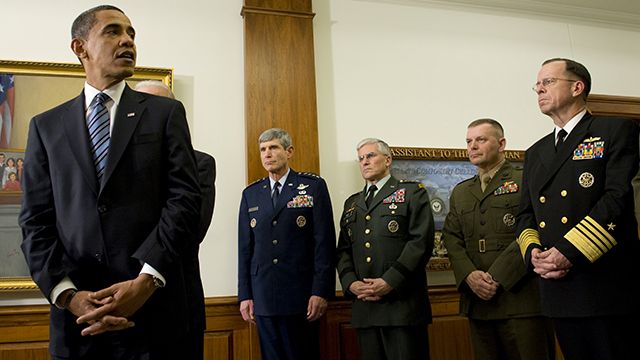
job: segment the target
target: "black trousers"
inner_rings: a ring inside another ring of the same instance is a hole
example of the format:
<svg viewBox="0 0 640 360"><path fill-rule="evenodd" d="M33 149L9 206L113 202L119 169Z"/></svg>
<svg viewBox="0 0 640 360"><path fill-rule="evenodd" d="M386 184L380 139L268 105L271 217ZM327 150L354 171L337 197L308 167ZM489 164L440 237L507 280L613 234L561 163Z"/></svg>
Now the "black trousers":
<svg viewBox="0 0 640 360"><path fill-rule="evenodd" d="M360 328L357 329L359 347L360 349L360 359L367 360L429 360L429 354L428 333L427 324L418 326L399 326Z"/></svg>
<svg viewBox="0 0 640 360"><path fill-rule="evenodd" d="M319 337L319 321L310 322L306 320L306 315L281 316L256 316L256 321L261 350L262 360L320 360Z"/></svg>
<svg viewBox="0 0 640 360"><path fill-rule="evenodd" d="M51 360L146 360L165 359L159 355L153 356L145 341L140 341L139 333L134 328L120 331L108 332L98 335L92 336L88 346L83 346L81 350L82 354L72 354L71 357L65 357L51 356Z"/></svg>
<svg viewBox="0 0 640 360"><path fill-rule="evenodd" d="M625 360L638 358L637 343L639 341L638 334L637 326L640 316L636 315L626 316L589 317L581 318L554 318L553 322L557 338L565 360Z"/></svg>

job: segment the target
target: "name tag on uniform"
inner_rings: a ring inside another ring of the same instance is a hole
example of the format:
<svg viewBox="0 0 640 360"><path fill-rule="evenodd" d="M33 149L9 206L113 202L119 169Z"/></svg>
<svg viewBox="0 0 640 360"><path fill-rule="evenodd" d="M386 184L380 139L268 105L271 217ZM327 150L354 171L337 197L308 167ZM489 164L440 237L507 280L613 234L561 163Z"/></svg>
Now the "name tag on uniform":
<svg viewBox="0 0 640 360"><path fill-rule="evenodd" d="M252 207L248 209L249 214L250 213L253 212L258 211L259 207L257 205L256 207Z"/></svg>

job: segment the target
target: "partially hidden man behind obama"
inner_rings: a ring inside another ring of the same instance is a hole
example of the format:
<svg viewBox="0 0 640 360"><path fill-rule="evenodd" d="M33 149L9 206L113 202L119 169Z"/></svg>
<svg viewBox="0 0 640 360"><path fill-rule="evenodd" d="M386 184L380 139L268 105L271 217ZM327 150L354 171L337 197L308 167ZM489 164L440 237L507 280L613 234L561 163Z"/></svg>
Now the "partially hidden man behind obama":
<svg viewBox="0 0 640 360"><path fill-rule="evenodd" d="M72 27L71 48L82 64L86 73L84 89L77 97L33 118L30 123L23 180L24 192L19 220L23 233L22 249L33 279L44 295L54 306L50 307L50 352L53 359L193 359L202 357L192 353L189 340L191 312L186 285L189 280L181 264L193 260L185 255L187 248L198 241L194 230L198 225L201 204L196 165L184 108L179 101L132 91L123 80L133 74L136 56L135 31L128 17L119 8L106 5L87 10L76 18Z"/></svg>
<svg viewBox="0 0 640 360"><path fill-rule="evenodd" d="M186 279L185 283L190 309L190 332L187 336L190 342L189 346L197 358L202 358L204 351L204 333L206 326L204 295L200 272L199 247L203 240L211 223L215 204L215 189L216 165L214 157L206 153L194 149L198 171L198 178L201 194L200 220L197 233L197 242L192 242L186 251L185 261L182 262ZM158 80L146 80L136 83L134 88L136 91L175 99L175 95L169 86Z"/></svg>
<svg viewBox="0 0 640 360"><path fill-rule="evenodd" d="M463 181L455 186L450 197L450 208L444 224L442 237L448 251L460 295L460 310L469 320L471 338L476 360L502 359L507 360L529 359L534 360L554 359L555 343L551 322L542 316L537 281L533 273L529 272L522 259L515 235L516 215L520 201L522 181L522 169L514 166L504 158L506 142L502 126L494 119L478 119L468 125L466 139L469 161L478 168L478 175Z"/></svg>
<svg viewBox="0 0 640 360"><path fill-rule="evenodd" d="M335 294L335 272L334 268L335 234L332 209L326 182L315 174L297 172L290 168L288 163L294 152L290 135L282 129L272 128L263 132L258 139L261 161L269 175L247 186L242 193L239 215L238 246L238 299L243 320L257 323L262 360L303 360L320 359L319 338L319 318L326 312L328 299Z"/></svg>
<svg viewBox="0 0 640 360"><path fill-rule="evenodd" d="M433 248L434 234L434 225L428 193L421 183L398 180L389 173L392 160L389 146L382 140L370 138L362 141L356 146L361 174L366 183L363 190L350 196L345 202L340 222L340 232L337 250L337 269L345 296L353 299L352 314L352 325L357 331L361 358L369 360L383 359L394 360L429 359L429 352L427 326L431 321L431 309L427 293L426 264Z"/></svg>

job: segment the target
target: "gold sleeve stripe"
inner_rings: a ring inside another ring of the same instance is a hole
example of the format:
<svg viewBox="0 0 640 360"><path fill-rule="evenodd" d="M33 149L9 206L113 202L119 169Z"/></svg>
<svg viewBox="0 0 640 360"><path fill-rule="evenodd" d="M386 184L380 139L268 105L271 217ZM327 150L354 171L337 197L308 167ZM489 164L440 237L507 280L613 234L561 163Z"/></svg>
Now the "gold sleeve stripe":
<svg viewBox="0 0 640 360"><path fill-rule="evenodd" d="M604 243L606 240L610 240L611 245L609 249L617 244L616 240L614 238L608 231L592 218L590 216L586 216L584 220L582 221L586 221L593 225L603 236L602 239Z"/></svg>
<svg viewBox="0 0 640 360"><path fill-rule="evenodd" d="M595 229L588 224L582 222L576 225L576 229L580 231L583 236L583 241L590 243L597 251L603 253L607 251L606 247L602 242L594 241L595 238L597 238L598 234Z"/></svg>
<svg viewBox="0 0 640 360"><path fill-rule="evenodd" d="M611 249L613 246L610 241L593 226L587 221L583 220L577 225L582 227L583 231L591 241L603 251L603 253Z"/></svg>
<svg viewBox="0 0 640 360"><path fill-rule="evenodd" d="M588 216L563 236L576 247L590 262L594 262L603 255L614 247L617 243L615 239L599 224L592 218Z"/></svg>
<svg viewBox="0 0 640 360"><path fill-rule="evenodd" d="M596 248L590 241L586 240L584 236L577 228L572 228L564 237L576 247L590 262L593 262L602 255L602 251Z"/></svg>
<svg viewBox="0 0 640 360"><path fill-rule="evenodd" d="M517 240L517 242L520 248L520 251L524 259L528 247L533 244L541 245L538 231L533 229L528 228L522 231Z"/></svg>

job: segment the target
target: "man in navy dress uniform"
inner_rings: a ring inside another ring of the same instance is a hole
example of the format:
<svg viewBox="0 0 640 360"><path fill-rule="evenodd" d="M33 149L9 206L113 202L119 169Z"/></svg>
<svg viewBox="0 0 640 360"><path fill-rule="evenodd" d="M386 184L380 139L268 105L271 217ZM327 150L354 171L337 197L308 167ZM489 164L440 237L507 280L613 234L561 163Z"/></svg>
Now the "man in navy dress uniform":
<svg viewBox="0 0 640 360"><path fill-rule="evenodd" d="M555 58L545 61L540 70L534 87L541 112L553 119L555 130L531 146L526 152L523 176L522 196L517 222L518 243L525 261L539 276L543 315L552 318L559 343L565 359L631 359L637 356L635 332L627 330L628 324L634 324L638 317L638 295L629 285L630 277L637 273L637 256L640 246L634 214L631 180L638 170L638 127L631 120L590 115L585 104L591 87L591 76L583 65L571 60Z"/></svg>
<svg viewBox="0 0 640 360"><path fill-rule="evenodd" d="M243 191L239 213L238 292L241 313L245 321L257 324L263 360L319 359L319 319L326 311L328 298L335 293L335 275L333 261L336 240L331 203L325 180L316 175L296 172L289 167L288 162L294 151L290 135L282 129L272 128L262 133L258 139L262 163L269 176L252 183Z"/></svg>

